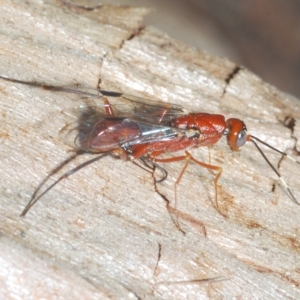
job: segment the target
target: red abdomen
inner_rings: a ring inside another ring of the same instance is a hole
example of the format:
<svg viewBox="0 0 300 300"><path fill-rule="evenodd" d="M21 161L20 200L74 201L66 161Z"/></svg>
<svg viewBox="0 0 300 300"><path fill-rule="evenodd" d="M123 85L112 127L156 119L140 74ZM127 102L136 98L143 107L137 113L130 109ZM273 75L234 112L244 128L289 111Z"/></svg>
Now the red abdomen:
<svg viewBox="0 0 300 300"><path fill-rule="evenodd" d="M139 138L141 134L139 125L135 122L127 119L121 118L110 118L106 119L101 119L93 125L90 131L85 135L81 138L79 138L80 148L82 148L92 152L105 152L114 150L120 148L122 145Z"/></svg>

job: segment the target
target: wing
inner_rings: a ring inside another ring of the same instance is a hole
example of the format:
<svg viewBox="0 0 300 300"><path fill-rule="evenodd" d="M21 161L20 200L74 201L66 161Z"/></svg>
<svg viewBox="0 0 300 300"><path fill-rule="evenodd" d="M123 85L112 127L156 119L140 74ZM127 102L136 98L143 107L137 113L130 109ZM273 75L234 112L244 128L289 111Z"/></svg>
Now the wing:
<svg viewBox="0 0 300 300"><path fill-rule="evenodd" d="M179 105L150 100L126 94L122 94L120 97L131 104L133 113L131 117L136 120L142 121L151 124L167 124L175 118L188 114L189 112Z"/></svg>
<svg viewBox="0 0 300 300"><path fill-rule="evenodd" d="M51 91L64 93L77 94L84 98L91 99L100 99L104 97L109 98L112 106L115 111L115 116L131 116L132 119L143 120L151 124L165 124L177 117L188 113L182 106L178 105L160 102L142 98L118 92L95 89L92 88L60 86L55 86L34 82L30 82L14 79L12 79L0 76L1 79L8 81L26 85ZM97 110L99 114L103 113L106 115L103 109L105 107L102 103L102 110L100 108ZM117 103L113 103L115 99ZM101 107L100 103L99 107Z"/></svg>
<svg viewBox="0 0 300 300"><path fill-rule="evenodd" d="M108 152L117 149L122 148L129 152L132 145L151 143L161 141L167 141L184 134L184 130L169 126L152 124L135 120L131 118L121 117L104 117L103 114L94 114L85 119L82 119L77 122L67 126L62 130L66 133L64 140L69 144L74 146L79 149L89 152L96 153Z"/></svg>
<svg viewBox="0 0 300 300"><path fill-rule="evenodd" d="M79 117L77 122L66 126L61 132L64 134L64 141L68 144L79 149L89 152L97 153L111 151L119 148L128 149L132 146L138 144L142 144L169 140L179 135L184 135L184 130L168 126L168 124L171 120L188 113L179 105L171 104L145 99L122 93L102 90L75 90L75 92L88 100L84 103L92 102L98 105L82 107L79 111ZM107 116L106 108L107 104L102 103L104 97L109 101L113 116ZM67 92L72 92L72 89L67 89Z"/></svg>
<svg viewBox="0 0 300 300"><path fill-rule="evenodd" d="M90 98L94 96L101 100L104 96L107 100L108 99L114 113L114 116L123 117L129 117L134 120L145 122L151 124L167 124L175 118L188 114L189 112L179 105L168 103L161 102L134 96L127 94L112 91L100 90L96 90L96 93L91 93L91 89L89 92L83 92L79 93L86 96ZM98 109L95 107L94 109L104 116L106 116L105 110L103 104L99 104Z"/></svg>
<svg viewBox="0 0 300 300"><path fill-rule="evenodd" d="M110 108L113 112L113 116L107 116L107 103L99 101L99 105L95 106L87 106L83 109L80 109L78 122L69 124L63 128L59 133L64 136L65 142L70 145L74 145L78 148L86 151L95 152L103 152L112 150L118 148L128 148L133 145L160 141L169 140L178 135L182 130L168 126L169 122L177 117L182 116L188 113L179 105L172 104L149 100L118 92L77 87L55 86L33 82L29 82L0 76L1 79L8 81L56 92L75 94L79 95L85 100L84 104L98 99L109 98Z"/></svg>

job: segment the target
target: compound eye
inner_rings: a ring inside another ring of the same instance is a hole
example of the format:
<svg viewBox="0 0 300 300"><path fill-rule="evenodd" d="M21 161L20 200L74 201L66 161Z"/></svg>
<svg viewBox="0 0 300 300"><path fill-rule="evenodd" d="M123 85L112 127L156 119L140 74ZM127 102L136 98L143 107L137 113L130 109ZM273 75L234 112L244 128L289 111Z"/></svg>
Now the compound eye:
<svg viewBox="0 0 300 300"><path fill-rule="evenodd" d="M237 138L236 142L236 146L240 148L241 147L246 143L247 138L247 134L245 130L243 130L239 132Z"/></svg>
<svg viewBox="0 0 300 300"><path fill-rule="evenodd" d="M247 139L247 130L245 125L244 122L239 119L231 118L226 121L226 123L227 127L225 131L227 134L227 139L228 143L233 151L238 151L240 147L244 145L246 143Z"/></svg>

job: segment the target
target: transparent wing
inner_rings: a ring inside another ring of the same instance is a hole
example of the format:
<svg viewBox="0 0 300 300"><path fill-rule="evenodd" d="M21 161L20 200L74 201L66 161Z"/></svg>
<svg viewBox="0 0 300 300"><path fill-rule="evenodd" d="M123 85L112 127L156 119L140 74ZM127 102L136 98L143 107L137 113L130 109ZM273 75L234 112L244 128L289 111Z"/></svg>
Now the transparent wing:
<svg viewBox="0 0 300 300"><path fill-rule="evenodd" d="M62 89L62 91L79 94L81 99L85 98L84 103L93 103L93 106L85 106L77 110L78 120L68 125L60 131L65 142L69 145L88 152L104 152L113 150L119 148L129 149L132 145L149 143L169 140L180 135L184 135L184 131L167 125L171 120L188 113L181 106L154 101L116 92L90 89L84 90ZM108 117L106 110L107 106L104 102L104 98L108 99L113 115Z"/></svg>
<svg viewBox="0 0 300 300"><path fill-rule="evenodd" d="M114 116L123 117L129 117L134 120L146 122L152 124L166 124L175 118L190 113L179 105L161 102L113 91L100 90L88 88L83 88L77 89L65 87L47 87L47 89L51 91L72 93L80 95L80 98L86 105L84 109L88 110L87 107L92 105L88 103L93 103L91 108L89 110L92 110L99 115L107 116L105 108L107 106L103 102L104 98L108 99L113 111Z"/></svg>
<svg viewBox="0 0 300 300"><path fill-rule="evenodd" d="M100 99L104 97L107 97L111 103L116 116L130 117L135 120L143 120L150 124L165 124L177 117L189 113L179 105L165 103L146 99L118 92L94 89L77 86L55 86L34 82L30 82L14 79L12 79L0 76L1 79L12 82L28 85L33 87L51 91L54 92L60 92L64 93L77 94L85 98L89 98ZM105 114L104 105L102 105L102 109L98 109L99 113L104 112ZM100 108L101 104L99 104Z"/></svg>
<svg viewBox="0 0 300 300"><path fill-rule="evenodd" d="M175 118L184 115L188 114L188 111L183 108L183 107L179 105L161 102L151 100L133 96L126 94L122 94L122 98L130 102L133 108L133 113L132 118L136 120L142 120L149 123L154 124L166 124Z"/></svg>
<svg viewBox="0 0 300 300"><path fill-rule="evenodd" d="M117 92L102 90L96 90L96 93L87 93L88 97L96 96L100 99L104 97L109 100L110 103L115 116L122 117L129 117L133 120L142 121L151 124L166 124L175 118L185 115L189 112L179 105L161 102L134 96L132 95ZM97 110L96 108L94 109L99 111L98 112L106 115L104 107L100 104Z"/></svg>
<svg viewBox="0 0 300 300"><path fill-rule="evenodd" d="M171 140L175 137L182 136L184 135L184 130L168 126L152 124L135 120L130 118L120 117L108 117L101 114L93 114L85 118L81 118L78 122L67 125L61 132L64 136L64 141L68 144L81 150L94 153L98 153L111 151L115 149L122 148L128 150L134 145Z"/></svg>
<svg viewBox="0 0 300 300"><path fill-rule="evenodd" d="M98 106L87 106L79 111L79 117L78 122L69 124L62 129L60 133L63 136L66 143L82 150L93 152L101 152L110 151L119 147L127 148L137 144L150 143L156 141L164 141L172 139L179 134L184 135L184 131L167 125L173 119L188 113L179 105L172 104L154 101L117 92L78 87L54 86L33 82L29 82L0 76L1 79L59 93L78 94L85 104L92 102L97 102ZM108 99L109 103L105 100Z"/></svg>

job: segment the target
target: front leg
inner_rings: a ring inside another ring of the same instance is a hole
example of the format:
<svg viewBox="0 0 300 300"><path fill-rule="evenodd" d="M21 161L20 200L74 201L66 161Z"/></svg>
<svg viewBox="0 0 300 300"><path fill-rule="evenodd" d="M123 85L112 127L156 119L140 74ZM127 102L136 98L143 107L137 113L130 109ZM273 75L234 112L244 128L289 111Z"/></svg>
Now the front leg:
<svg viewBox="0 0 300 300"><path fill-rule="evenodd" d="M191 161L195 162L196 163L200 166L212 171L217 171L217 173L214 179L215 195L215 200L216 208L219 213L224 216L219 207L218 201L217 184L220 177L222 173L222 167L204 163L195 159L188 151L185 151L185 155L165 159L157 158L157 156L162 153L156 152L154 156L152 152L149 158L156 162L170 163L173 162L185 160L185 164L180 173L175 183L175 210L177 206L177 187L182 177L190 162Z"/></svg>

